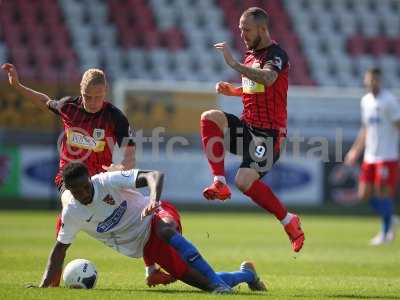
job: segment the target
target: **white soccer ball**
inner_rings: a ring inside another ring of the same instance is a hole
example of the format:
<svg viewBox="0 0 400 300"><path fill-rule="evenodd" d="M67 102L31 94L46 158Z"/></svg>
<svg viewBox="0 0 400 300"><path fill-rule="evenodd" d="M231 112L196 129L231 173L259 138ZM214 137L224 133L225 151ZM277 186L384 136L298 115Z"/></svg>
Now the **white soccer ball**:
<svg viewBox="0 0 400 300"><path fill-rule="evenodd" d="M96 268L94 264L88 260L84 259L75 259L68 263L64 269L63 274L63 278L65 286L69 288L79 288L90 289L95 287L97 279L97 272Z"/></svg>

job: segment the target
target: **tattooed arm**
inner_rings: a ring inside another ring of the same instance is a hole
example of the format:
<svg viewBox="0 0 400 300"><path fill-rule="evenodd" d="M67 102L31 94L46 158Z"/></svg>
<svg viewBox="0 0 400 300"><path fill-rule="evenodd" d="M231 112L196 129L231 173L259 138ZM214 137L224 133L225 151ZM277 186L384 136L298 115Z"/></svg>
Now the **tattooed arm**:
<svg viewBox="0 0 400 300"><path fill-rule="evenodd" d="M213 46L217 49L222 52L225 60L228 65L235 70L251 80L264 85L269 86L273 84L278 77L278 73L273 69L271 65L265 65L263 69L249 67L236 61L232 55L229 48L226 43L218 43Z"/></svg>
<svg viewBox="0 0 400 300"><path fill-rule="evenodd" d="M243 64L237 62L231 66L232 68L251 80L262 84L266 86L269 86L273 84L277 78L278 77L278 73L269 66L267 65L262 69L248 67Z"/></svg>

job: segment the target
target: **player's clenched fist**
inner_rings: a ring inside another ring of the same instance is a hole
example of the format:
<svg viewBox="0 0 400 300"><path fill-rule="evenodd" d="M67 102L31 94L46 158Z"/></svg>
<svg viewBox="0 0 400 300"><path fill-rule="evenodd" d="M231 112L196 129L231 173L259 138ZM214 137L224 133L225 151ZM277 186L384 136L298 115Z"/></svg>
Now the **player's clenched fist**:
<svg viewBox="0 0 400 300"><path fill-rule="evenodd" d="M11 86L16 87L18 84L19 86L19 80L17 71L14 65L13 65L9 63L6 63L2 65L1 68L7 73L9 82Z"/></svg>
<svg viewBox="0 0 400 300"><path fill-rule="evenodd" d="M216 88L217 93L222 94L228 96L241 96L242 94L242 88L240 87L236 87L230 83L221 81L217 83L215 88Z"/></svg>
<svg viewBox="0 0 400 300"><path fill-rule="evenodd" d="M223 82L221 81L216 84L216 89L217 93L224 94L222 95L230 96L234 94L234 91L235 89L233 85L227 82Z"/></svg>

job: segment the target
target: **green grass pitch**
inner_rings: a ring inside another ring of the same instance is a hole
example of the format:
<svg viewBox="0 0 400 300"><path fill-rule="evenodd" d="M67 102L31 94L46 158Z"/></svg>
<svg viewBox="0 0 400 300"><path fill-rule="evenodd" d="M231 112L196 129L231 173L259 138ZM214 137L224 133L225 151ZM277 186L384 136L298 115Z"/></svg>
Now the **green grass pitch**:
<svg viewBox="0 0 400 300"><path fill-rule="evenodd" d="M380 247L369 247L368 240L378 231L379 225L378 219L365 217L319 216L302 215L303 226L306 233L306 243L301 253L295 255L291 250L286 235L277 221L273 218L264 214L246 213L215 213L207 212L199 213L183 212L182 217L185 236L195 243L215 269L227 271L236 270L243 260L250 259L255 262L260 275L268 284L269 290L266 294L251 292L245 284L238 287L234 295L214 295L205 293L180 283L149 289L144 282L144 273L142 261L127 258L104 246L84 233L80 233L74 244L70 247L66 262L76 258L87 258L95 263L100 274L95 290L72 290L64 288L38 289L28 289L23 286L28 283L38 283L42 275L49 252L54 242L54 223L56 212L26 212L0 211L0 299L164 299L212 299L222 297L241 299L400 299L400 241Z"/></svg>

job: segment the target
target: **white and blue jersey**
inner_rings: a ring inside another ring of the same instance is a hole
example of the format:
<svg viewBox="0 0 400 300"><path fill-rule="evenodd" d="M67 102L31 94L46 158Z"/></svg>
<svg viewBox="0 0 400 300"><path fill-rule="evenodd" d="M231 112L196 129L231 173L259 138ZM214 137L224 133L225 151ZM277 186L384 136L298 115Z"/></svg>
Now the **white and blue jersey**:
<svg viewBox="0 0 400 300"><path fill-rule="evenodd" d="M398 160L399 131L393 122L400 121L400 103L390 91L382 90L376 97L371 93L366 94L361 101L362 122L366 130L366 136L364 158L365 163L374 163L378 162Z"/></svg>
<svg viewBox="0 0 400 300"><path fill-rule="evenodd" d="M68 189L61 196L63 206L62 215L62 226L58 234L57 240L64 244L71 244L77 233L81 230L110 247L127 256L132 257L141 257L143 254L143 249L150 235L151 215L141 220L141 212L149 203L148 197L144 197L141 193L135 190L135 184L137 176L139 170L135 169L134 170L109 172L97 174L91 178L94 189L93 201L87 205L83 205L73 197Z"/></svg>

